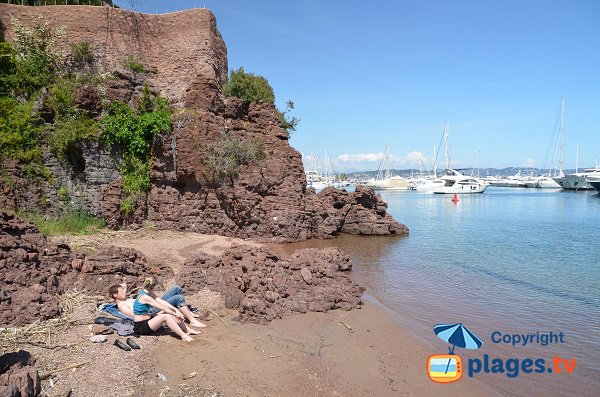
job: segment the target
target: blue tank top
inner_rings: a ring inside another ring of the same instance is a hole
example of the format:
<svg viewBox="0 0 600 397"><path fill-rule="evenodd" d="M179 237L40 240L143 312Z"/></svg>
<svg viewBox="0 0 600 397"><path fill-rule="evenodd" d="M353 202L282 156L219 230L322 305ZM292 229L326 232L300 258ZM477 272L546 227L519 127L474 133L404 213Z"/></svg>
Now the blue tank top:
<svg viewBox="0 0 600 397"><path fill-rule="evenodd" d="M138 301L139 297L148 293L144 290L142 290L136 297L133 304L133 311L135 315L141 315L148 314L149 311L152 306L149 304L143 304Z"/></svg>

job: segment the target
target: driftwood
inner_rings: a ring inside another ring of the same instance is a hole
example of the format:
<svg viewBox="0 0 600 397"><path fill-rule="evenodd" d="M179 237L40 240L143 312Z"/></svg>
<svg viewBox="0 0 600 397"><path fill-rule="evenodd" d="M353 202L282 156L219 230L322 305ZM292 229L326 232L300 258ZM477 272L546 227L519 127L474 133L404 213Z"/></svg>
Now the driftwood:
<svg viewBox="0 0 600 397"><path fill-rule="evenodd" d="M91 361L87 361L81 363L75 364L65 367L59 368L54 370L41 372L39 375L41 380L43 380L47 379L56 373L64 371L69 369L76 368L80 367L90 362Z"/></svg>

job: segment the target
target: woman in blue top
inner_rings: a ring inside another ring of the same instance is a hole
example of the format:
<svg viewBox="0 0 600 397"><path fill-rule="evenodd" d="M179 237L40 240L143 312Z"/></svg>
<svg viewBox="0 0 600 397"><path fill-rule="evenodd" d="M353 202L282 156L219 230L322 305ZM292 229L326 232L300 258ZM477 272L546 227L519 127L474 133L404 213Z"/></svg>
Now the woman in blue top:
<svg viewBox="0 0 600 397"><path fill-rule="evenodd" d="M158 299L153 290L157 283L156 277L152 276L146 278L143 288L136 297L133 304L134 320L134 332L140 335L146 335L151 334L157 330L165 323L173 331L185 341L189 342L193 340L190 336L198 334L199 332L186 327L182 313L178 310L164 301ZM149 312L152 306L160 311L156 316L152 317Z"/></svg>

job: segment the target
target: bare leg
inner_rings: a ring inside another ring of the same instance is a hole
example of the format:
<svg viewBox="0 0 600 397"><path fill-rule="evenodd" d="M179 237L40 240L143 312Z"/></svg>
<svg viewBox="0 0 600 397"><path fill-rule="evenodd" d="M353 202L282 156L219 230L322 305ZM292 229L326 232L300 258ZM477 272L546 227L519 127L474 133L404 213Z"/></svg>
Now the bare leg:
<svg viewBox="0 0 600 397"><path fill-rule="evenodd" d="M196 319L194 314L190 311L188 307L184 305L179 308L179 309L183 315L187 318L191 326L192 326L199 328L203 328L208 326Z"/></svg>
<svg viewBox="0 0 600 397"><path fill-rule="evenodd" d="M193 340L186 332L185 325L183 325L183 330L180 325L172 315L163 313L156 316L149 321L149 325L151 329L156 330L164 323L166 323L168 327L185 341L189 342Z"/></svg>

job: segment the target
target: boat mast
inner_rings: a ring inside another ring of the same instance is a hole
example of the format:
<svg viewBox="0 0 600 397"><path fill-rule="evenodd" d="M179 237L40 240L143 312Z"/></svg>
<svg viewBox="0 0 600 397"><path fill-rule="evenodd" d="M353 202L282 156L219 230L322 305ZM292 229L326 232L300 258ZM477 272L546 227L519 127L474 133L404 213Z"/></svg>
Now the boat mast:
<svg viewBox="0 0 600 397"><path fill-rule="evenodd" d="M329 186L328 169L328 167L327 154L325 149L325 181L327 186Z"/></svg>
<svg viewBox="0 0 600 397"><path fill-rule="evenodd" d="M449 163L448 148L448 122L446 122L444 130L445 151L445 169L448 170L450 169Z"/></svg>
<svg viewBox="0 0 600 397"><path fill-rule="evenodd" d="M575 173L578 173L578 158L579 154L578 147L578 143L576 146L576 166Z"/></svg>
<svg viewBox="0 0 600 397"><path fill-rule="evenodd" d="M433 171L433 175L434 179L437 179L436 171L437 163L436 149L436 145L434 144L433 152L434 160Z"/></svg>
<svg viewBox="0 0 600 397"><path fill-rule="evenodd" d="M562 97L561 102L561 115L560 119L559 142L559 175L560 177L564 177L563 166L563 161L564 139L564 97Z"/></svg>

